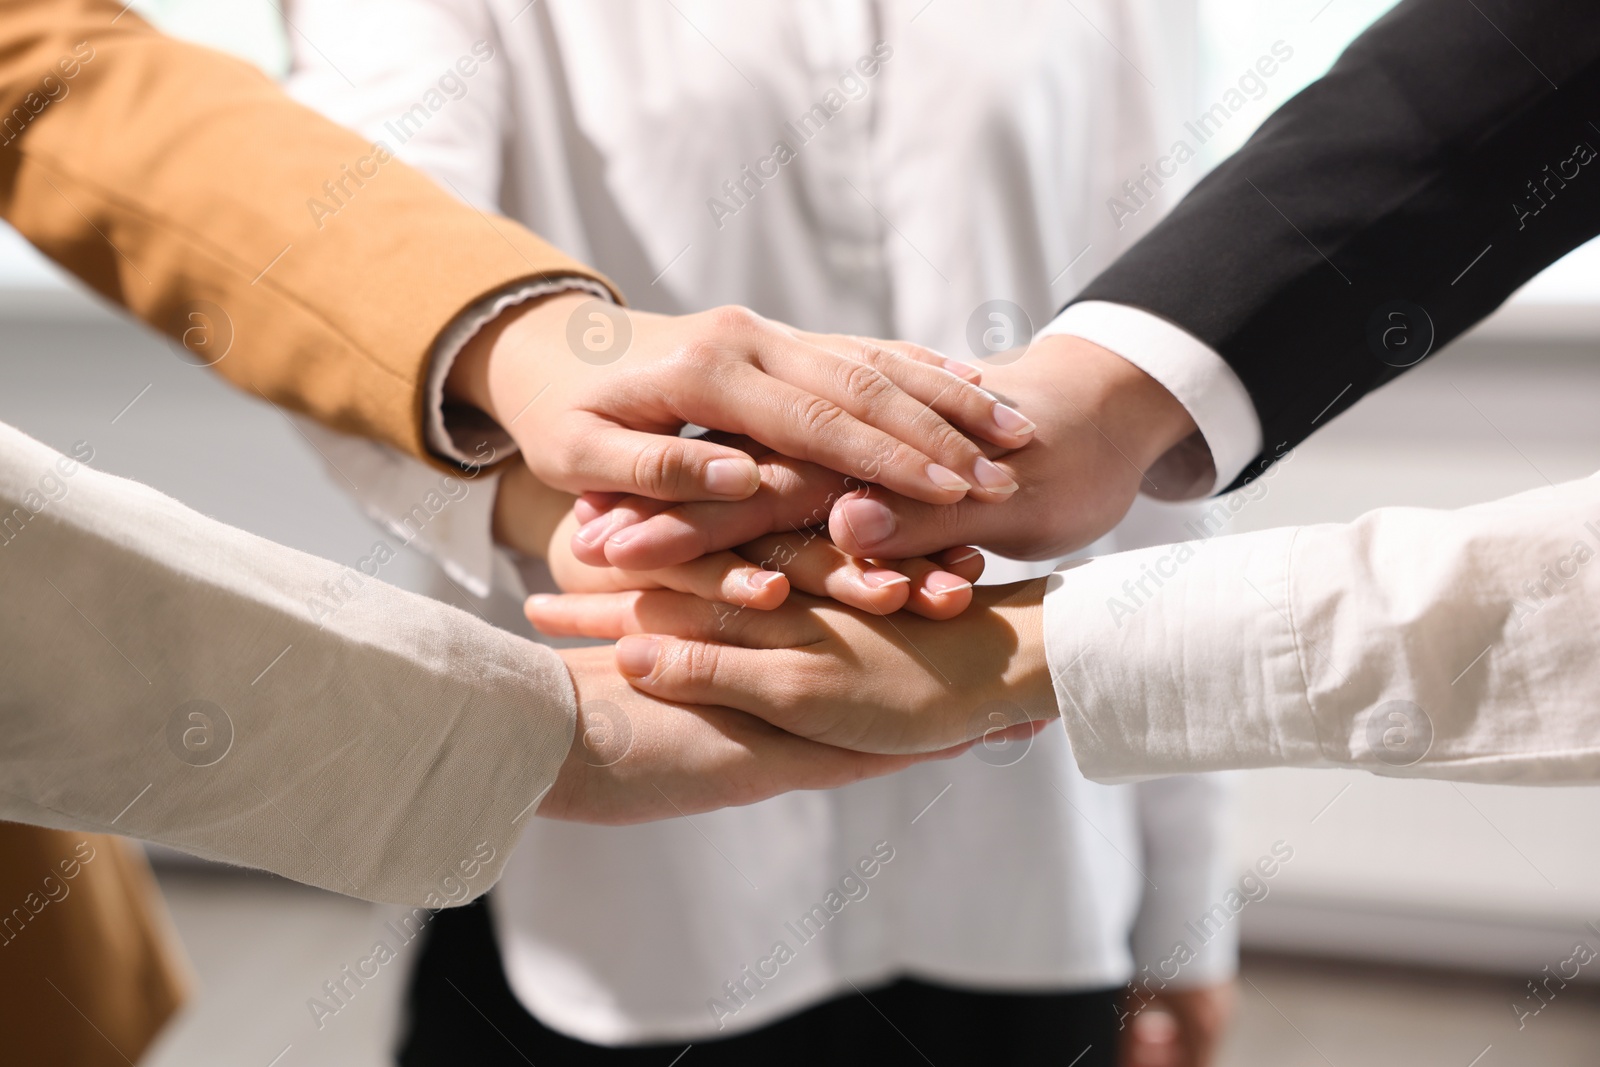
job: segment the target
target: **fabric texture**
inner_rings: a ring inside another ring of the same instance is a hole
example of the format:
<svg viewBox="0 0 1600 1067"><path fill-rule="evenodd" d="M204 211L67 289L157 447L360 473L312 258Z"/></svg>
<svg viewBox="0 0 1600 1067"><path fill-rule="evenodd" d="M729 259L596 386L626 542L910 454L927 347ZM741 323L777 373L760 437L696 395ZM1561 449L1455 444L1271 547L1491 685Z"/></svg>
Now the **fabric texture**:
<svg viewBox="0 0 1600 1067"><path fill-rule="evenodd" d="M438 335L462 309L516 281L575 276L608 287L604 279L514 222L475 211L383 150L293 102L270 80L244 62L162 36L115 0L12 0L0 13L0 217L103 296L176 338L240 388L349 432L373 438L427 460L423 414L427 369Z"/></svg>
<svg viewBox="0 0 1600 1067"><path fill-rule="evenodd" d="M1122 356L1160 383L1179 401L1194 420L1213 465L1209 480L1199 471L1172 471L1175 482L1189 488L1181 496L1206 495L1233 482L1247 463L1261 451L1261 427L1247 390L1229 365L1217 353L1180 328L1135 307L1098 301L1082 301L1070 305L1035 336L1071 335L1088 341ZM1172 460L1197 450L1173 448ZM1164 499L1175 499L1180 494L1163 494Z"/></svg>
<svg viewBox="0 0 1600 1067"><path fill-rule="evenodd" d="M975 992L909 979L865 985L748 1035L697 1040L687 1057L685 1043L608 1047L578 1041L553 1030L525 1010L507 984L486 901L438 916L432 924L407 997L407 1029L397 1058L402 1067L450 1067L466 1061L478 1067L513 1067L524 1064L582 1064L586 1067L661 1067L680 1055L710 1067L816 1067L819 1063L923 1067L929 1062L1014 1067L1109 1067L1116 1063L1119 1031L1118 989L1075 992Z"/></svg>
<svg viewBox="0 0 1600 1067"><path fill-rule="evenodd" d="M977 360L969 329L999 297L1014 303L1006 339L1021 345L1067 295L1132 241L1154 212L1121 229L1103 211L1104 195L1146 161L1186 105L1154 92L1086 21L1099 25L1140 68L1174 71L1188 49L1184 5L1113 2L933 6L912 25L921 3L881 0L768 6L721 0L683 9L613 0L300 0L291 10L300 38L290 92L366 136L390 138L398 155L474 205L508 213L605 272L645 311L675 314L732 302L806 329L904 338ZM1052 729L1009 766L970 756L827 792L787 794L756 805L630 828L533 823L494 900L502 957L514 993L549 1028L594 1044L689 1042L758 1029L817 1004L909 974L973 991L1067 992L1116 985L1172 951L1166 933L1205 913L1236 879L1229 853L1214 847L1229 819L1226 780L1194 791L1186 804L1141 804L1146 788L1088 784L1073 766L1062 732ZM783 927L817 905L879 841L897 856L813 945L801 947ZM778 937L798 951L781 978L718 1026L708 1002L727 998L723 983L771 952ZM1100 551L1175 540L1195 511L1143 502ZM375 511L412 498L429 472L396 455L390 480L366 472L358 480ZM1215 982L1233 973L1236 930L1228 929L1179 977L1178 984ZM460 58L493 52L422 125L403 121ZM453 523L438 557L485 573L486 523L474 534ZM996 581L1049 570L990 560ZM779 137L795 155L772 158Z"/></svg>
<svg viewBox="0 0 1600 1067"><path fill-rule="evenodd" d="M470 900L496 881L537 799L551 786L571 744L576 711L566 667L551 650L513 637L457 609L383 585L362 568L341 567L212 521L152 489L87 468L92 448L60 455L11 428L0 426L0 582L8 601L0 620L0 659L6 744L0 752L0 818L65 829L127 834L365 899L438 907Z"/></svg>
<svg viewBox="0 0 1600 1067"><path fill-rule="evenodd" d="M1594 700L1600 681L1600 475L1454 511L1388 507L1349 523L1288 528L1107 556L1062 569L1046 596L1047 648L1062 714L1079 767L1096 780L1264 766L1357 767L1384 775L1527 784L1593 783L1600 774L1600 718Z"/></svg>
<svg viewBox="0 0 1600 1067"><path fill-rule="evenodd" d="M136 846L116 837L0 822L0 899L9 910L0 914L0 1030L3 1034L7 1064L71 1064L75 1067L123 1067L139 1060L186 998L192 980L145 859Z"/></svg>
<svg viewBox="0 0 1600 1067"><path fill-rule="evenodd" d="M1249 390L1262 426L1262 450L1232 484L1252 480L1322 424L1482 320L1531 276L1600 231L1600 198L1585 186L1600 183L1600 9L1586 0L1404 0L1353 42L1328 73L1274 113L1238 153L1210 173L1170 215L1075 298L1139 307L1177 326L1224 358Z"/></svg>

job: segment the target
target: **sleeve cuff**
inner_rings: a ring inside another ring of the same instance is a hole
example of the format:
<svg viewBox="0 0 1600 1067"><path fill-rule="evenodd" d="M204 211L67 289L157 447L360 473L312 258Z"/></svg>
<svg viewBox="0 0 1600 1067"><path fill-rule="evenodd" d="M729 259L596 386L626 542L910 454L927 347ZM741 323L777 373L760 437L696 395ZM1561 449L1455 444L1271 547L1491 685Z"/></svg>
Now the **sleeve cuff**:
<svg viewBox="0 0 1600 1067"><path fill-rule="evenodd" d="M480 300L458 315L439 337L434 346L426 388L425 437L429 450L438 456L468 468L485 466L487 457L499 458L516 453L517 448L510 435L485 413L466 405L446 405L444 394L444 384L458 354L483 327L510 308L533 299L570 291L584 291L611 303L614 297L606 287L586 277L574 275L518 282Z"/></svg>
<svg viewBox="0 0 1600 1067"><path fill-rule="evenodd" d="M1196 540L1068 563L1050 578L1044 604L1046 653L1061 714L1080 771L1094 781L1128 781L1173 774L1268 766L1326 766L1308 701L1297 638L1289 616L1289 561L1297 530L1288 528L1214 539L1196 527Z"/></svg>
<svg viewBox="0 0 1600 1067"><path fill-rule="evenodd" d="M1262 427L1248 392L1234 370L1214 350L1179 327L1151 313L1129 306L1102 301L1083 301L1070 305L1036 334L1036 338L1061 334L1075 336L1114 352L1157 380L1181 402L1194 420L1210 452L1215 474L1211 486L1202 485L1202 496L1232 483L1262 448Z"/></svg>

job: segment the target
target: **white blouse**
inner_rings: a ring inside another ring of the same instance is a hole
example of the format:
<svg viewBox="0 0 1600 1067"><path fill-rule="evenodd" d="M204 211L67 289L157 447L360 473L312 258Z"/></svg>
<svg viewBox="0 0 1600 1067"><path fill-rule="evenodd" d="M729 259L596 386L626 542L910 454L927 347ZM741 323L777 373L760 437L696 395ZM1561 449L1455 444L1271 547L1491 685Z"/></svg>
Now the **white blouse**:
<svg viewBox="0 0 1600 1067"><path fill-rule="evenodd" d="M673 313L736 302L807 329L907 338L966 356L1001 299L1026 313L1001 325L1023 342L1145 226L1119 226L1104 201L1164 147L1188 88L1192 4L1093 0L984 4L947 0L809 0L778 5L727 0L300 0L290 8L297 54L294 93L398 153L476 205L505 212L612 277L638 308ZM1061 730L1047 731L1027 749L977 753L834 791L786 795L751 807L620 830L533 820L493 901L508 977L519 998L548 1025L593 1043L693 1040L760 1026L822 1000L905 973L982 989L1082 989L1122 985L1140 962L1159 962L1228 889L1227 787L1214 776L1117 787L1092 784L1077 773ZM1193 510L1144 503L1099 550L1173 540ZM409 462L366 452L361 482L376 510L408 499ZM443 559L487 579L488 525L481 514L473 537L461 521L430 544ZM1233 971L1236 928L1215 935L1174 984L1209 983ZM991 581L1048 571L995 561Z"/></svg>

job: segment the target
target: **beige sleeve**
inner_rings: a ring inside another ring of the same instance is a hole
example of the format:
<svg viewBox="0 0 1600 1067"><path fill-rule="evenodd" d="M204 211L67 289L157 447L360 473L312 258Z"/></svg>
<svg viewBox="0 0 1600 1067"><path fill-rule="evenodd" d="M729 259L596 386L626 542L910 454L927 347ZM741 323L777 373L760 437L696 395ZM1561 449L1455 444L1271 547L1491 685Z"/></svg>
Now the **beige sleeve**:
<svg viewBox="0 0 1600 1067"><path fill-rule="evenodd" d="M0 702L0 818L53 827L126 834L367 899L435 907L472 900L494 883L535 803L553 782L570 745L576 715L572 684L558 655L437 602L397 590L363 572L381 567L374 556L345 568L212 521L148 487L92 470L87 444L64 457L9 427L0 426L0 671L6 683Z"/></svg>
<svg viewBox="0 0 1600 1067"><path fill-rule="evenodd" d="M1046 640L1060 708L1080 767L1091 779L1110 780L1184 772L1271 766L1354 766L1387 775L1533 784L1594 783L1600 773L1600 475L1454 511L1396 508L1377 510L1349 524L1278 529L1102 557L1059 572L1046 596Z"/></svg>

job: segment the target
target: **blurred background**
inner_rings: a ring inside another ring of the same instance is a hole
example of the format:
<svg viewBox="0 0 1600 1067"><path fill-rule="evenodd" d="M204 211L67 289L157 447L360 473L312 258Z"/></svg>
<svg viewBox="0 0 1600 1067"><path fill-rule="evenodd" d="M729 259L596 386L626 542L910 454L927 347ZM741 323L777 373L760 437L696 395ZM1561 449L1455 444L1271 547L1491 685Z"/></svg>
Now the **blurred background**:
<svg viewBox="0 0 1600 1067"><path fill-rule="evenodd" d="M1257 772L1245 776L1236 848L1241 868L1282 840L1295 856L1241 917L1245 954L1239 1020L1221 1061L1228 1066L1593 1064L1600 1039L1600 967L1590 968L1519 1028L1517 1007L1530 1008L1529 984L1569 957L1580 940L1600 947L1600 789L1528 789L1389 780L1351 772ZM100 468L147 482L214 517L328 559L354 561L368 550L377 528L326 478L321 460L288 418L178 357L169 343L107 309L6 230L0 236L0 418L60 449L89 439ZM1262 497L1243 506L1236 529L1350 519L1377 505L1460 506L1595 472L1600 453L1600 248L1587 246L1544 274L1468 338L1366 401L1294 452ZM368 1066L385 1063L405 975L388 971L321 1032L308 1024L304 1004L328 975L368 948L386 910L254 874L158 854L156 867L197 974L197 997L148 1062L164 1067L222 1063ZM1327 67L1350 38L1391 5L1383 0L1204 0L1198 27L1197 98L1211 101L1275 38L1291 40L1297 56L1244 116L1252 125ZM132 5L171 31L241 55L279 76L289 54L282 15L269 0L149 0ZM475 607L422 557L406 548L385 578ZM1249 133L1241 121L1211 144L1213 163Z"/></svg>

